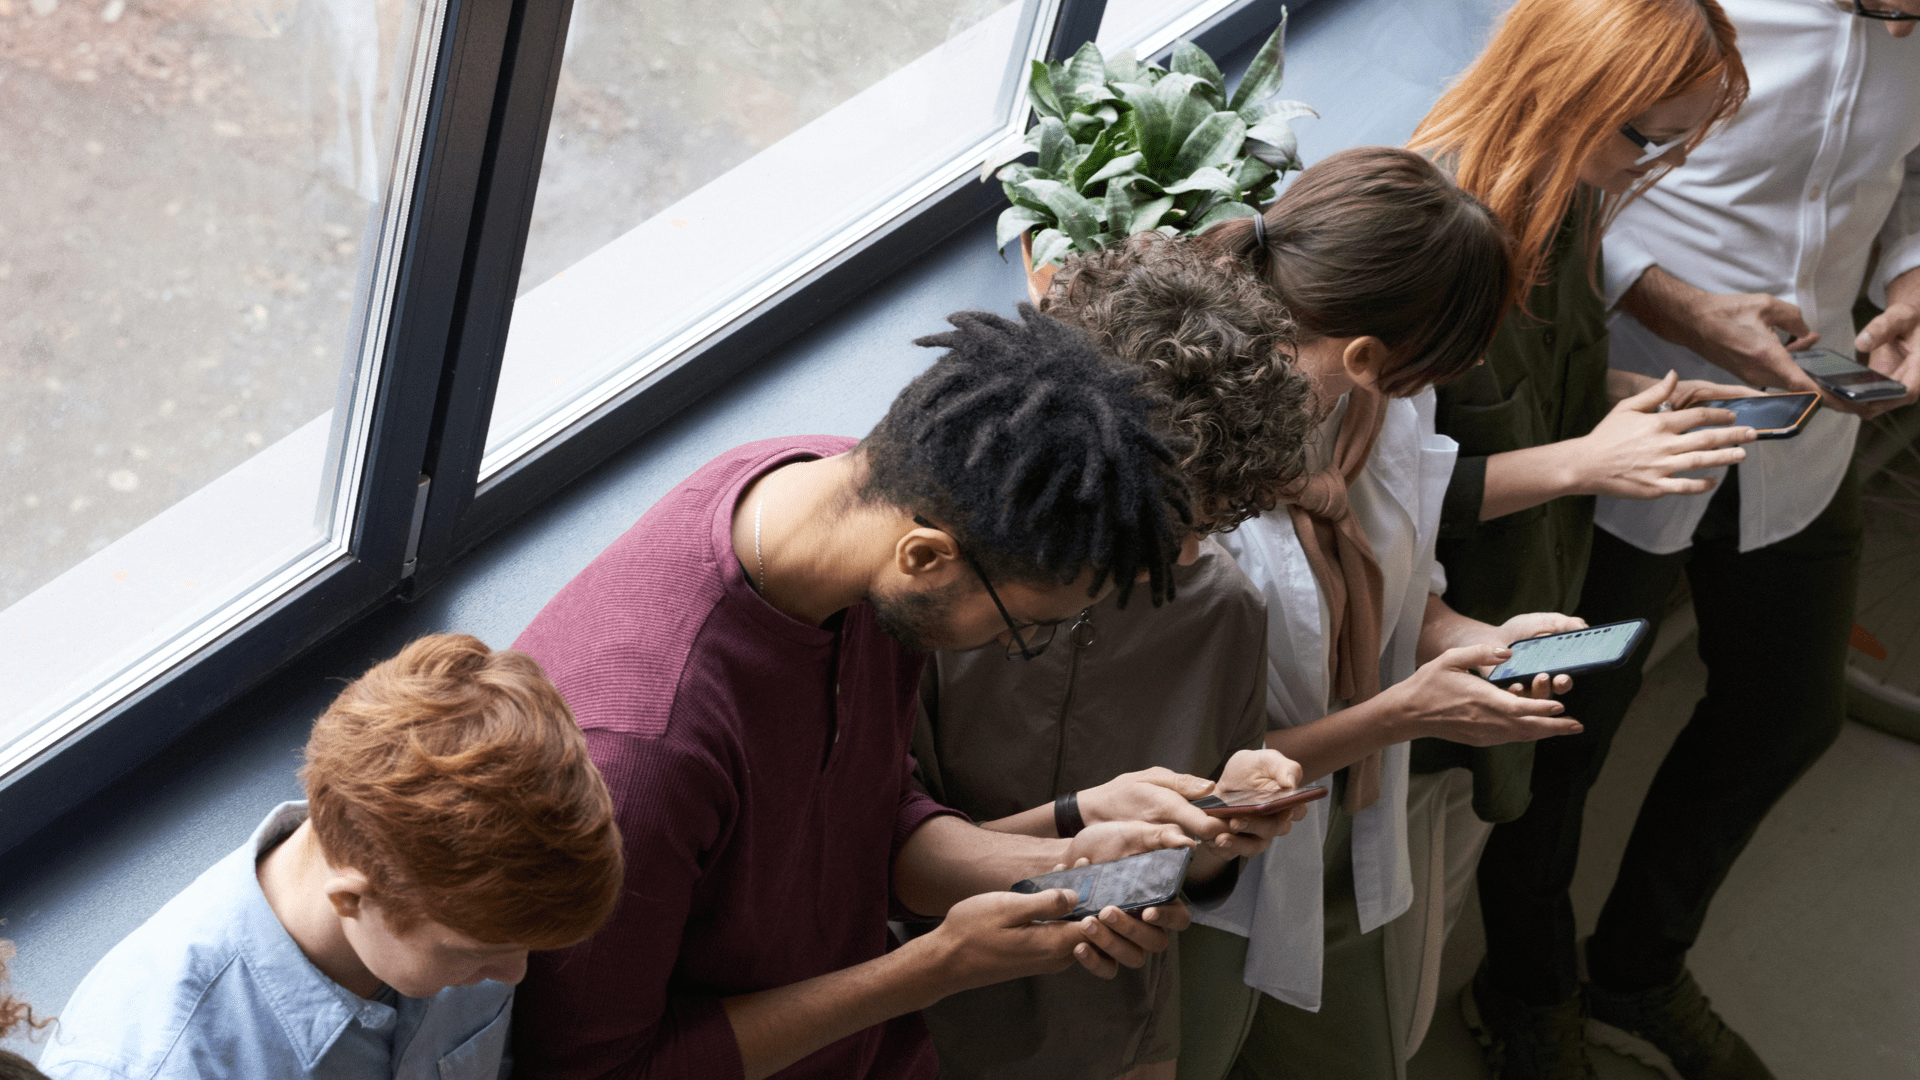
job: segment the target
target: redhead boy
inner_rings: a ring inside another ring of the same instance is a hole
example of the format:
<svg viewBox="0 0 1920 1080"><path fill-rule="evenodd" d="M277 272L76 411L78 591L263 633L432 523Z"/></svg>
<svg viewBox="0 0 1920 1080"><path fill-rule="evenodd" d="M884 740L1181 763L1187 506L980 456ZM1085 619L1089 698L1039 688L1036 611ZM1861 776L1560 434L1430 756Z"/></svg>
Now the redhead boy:
<svg viewBox="0 0 1920 1080"><path fill-rule="evenodd" d="M624 869L610 798L567 707L533 660L460 634L422 638L349 685L314 726L302 772L309 799L277 806L244 845L208 870L106 955L79 985L39 1066L50 1078L374 1078L458 1080L504 1077L513 988L525 972L528 951L570 945L591 935L614 909Z"/></svg>

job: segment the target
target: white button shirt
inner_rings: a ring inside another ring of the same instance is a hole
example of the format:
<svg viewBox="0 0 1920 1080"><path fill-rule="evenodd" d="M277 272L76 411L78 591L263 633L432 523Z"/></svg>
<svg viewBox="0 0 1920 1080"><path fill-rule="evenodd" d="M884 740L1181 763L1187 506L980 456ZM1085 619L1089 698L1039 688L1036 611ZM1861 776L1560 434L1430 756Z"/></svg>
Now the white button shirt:
<svg viewBox="0 0 1920 1080"><path fill-rule="evenodd" d="M1415 651L1429 596L1445 593L1445 575L1434 555L1442 500L1451 476L1458 445L1434 430L1435 395L1430 389L1412 398L1392 400L1367 465L1348 492L1351 511L1362 523L1382 572L1383 642L1379 674L1382 689L1404 680L1416 669ZM1319 1010L1324 947L1323 848L1331 824L1326 801L1311 804L1307 817L1244 868L1232 895L1215 905L1195 905L1194 920L1250 939L1243 982L1300 1009ZM1341 706L1331 699L1327 604L1287 512L1282 508L1249 521L1220 540L1266 600L1268 628L1268 726L1273 729L1309 724ZM1384 749L1379 800L1353 817L1352 850L1357 911L1362 932L1369 932L1407 911L1413 899L1407 820L1409 746L1402 742ZM1320 435L1327 450L1344 411L1344 399Z"/></svg>
<svg viewBox="0 0 1920 1080"><path fill-rule="evenodd" d="M1721 0L1733 23L1752 88L1748 102L1725 128L1710 135L1689 160L1624 210L1604 238L1604 287L1611 307L1652 264L1709 293L1767 293L1799 306L1824 346L1852 356L1852 307L1865 276L1871 246L1877 235L1883 250L1869 293L1881 305L1890 280L1920 265L1920 35L1896 40L1877 22L1852 16L1827 0ZM1737 473L1741 500L1740 551L1790 538L1825 510L1847 469L1859 420L1825 409L1795 439L1752 443ZM1662 554L1686 549L1711 496L1707 494L1644 501L1601 498L1597 512L1598 526L1646 551ZM1674 368L1684 377L1732 382L1721 368L1658 336L1621 311L1610 319L1612 366L1657 377Z"/></svg>

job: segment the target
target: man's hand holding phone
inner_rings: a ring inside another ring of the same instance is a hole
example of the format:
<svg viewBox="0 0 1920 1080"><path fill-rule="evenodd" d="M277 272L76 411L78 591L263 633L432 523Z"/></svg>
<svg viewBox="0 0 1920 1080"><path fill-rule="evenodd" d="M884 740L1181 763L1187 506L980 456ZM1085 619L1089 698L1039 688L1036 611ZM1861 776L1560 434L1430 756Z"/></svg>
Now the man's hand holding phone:
<svg viewBox="0 0 1920 1080"><path fill-rule="evenodd" d="M1875 402L1855 407L1862 416L1871 417L1920 400L1920 268L1903 273L1888 286L1888 308L1863 328L1855 342L1857 351L1867 354L1867 367L1908 387L1908 393L1902 398Z"/></svg>

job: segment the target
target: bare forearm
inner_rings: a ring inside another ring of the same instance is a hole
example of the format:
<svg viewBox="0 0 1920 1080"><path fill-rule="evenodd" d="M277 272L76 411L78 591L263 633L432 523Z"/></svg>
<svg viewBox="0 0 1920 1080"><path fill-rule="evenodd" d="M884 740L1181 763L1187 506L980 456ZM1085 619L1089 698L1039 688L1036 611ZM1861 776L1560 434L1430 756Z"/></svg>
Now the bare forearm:
<svg viewBox="0 0 1920 1080"><path fill-rule="evenodd" d="M1006 834L1015 834L1046 839L1058 838L1058 830L1052 804L1050 803L998 819L980 823L980 828Z"/></svg>
<svg viewBox="0 0 1920 1080"><path fill-rule="evenodd" d="M1480 520L1489 521L1570 494L1579 494L1579 441L1575 439L1491 455L1487 460Z"/></svg>
<svg viewBox="0 0 1920 1080"><path fill-rule="evenodd" d="M1399 715L1388 695L1384 694L1302 725L1269 731L1265 745L1300 763L1304 783L1310 783L1410 737L1402 728Z"/></svg>
<svg viewBox="0 0 1920 1080"><path fill-rule="evenodd" d="M839 1040L900 1015L929 1006L945 994L934 974L938 967L934 944L925 936L866 963L779 988L728 998L721 1002L735 1034L747 1080L760 1080Z"/></svg>
<svg viewBox="0 0 1920 1080"><path fill-rule="evenodd" d="M1656 265L1648 268L1622 296L1617 306L1657 335L1669 341L1691 347L1696 316L1691 314L1707 293L1682 281Z"/></svg>
<svg viewBox="0 0 1920 1080"><path fill-rule="evenodd" d="M932 817L913 832L895 859L893 876L896 896L907 909L927 917L944 915L953 904L979 893L1006 889L1016 881L1049 871L1064 861L1069 841L1028 836L980 828L952 816Z"/></svg>

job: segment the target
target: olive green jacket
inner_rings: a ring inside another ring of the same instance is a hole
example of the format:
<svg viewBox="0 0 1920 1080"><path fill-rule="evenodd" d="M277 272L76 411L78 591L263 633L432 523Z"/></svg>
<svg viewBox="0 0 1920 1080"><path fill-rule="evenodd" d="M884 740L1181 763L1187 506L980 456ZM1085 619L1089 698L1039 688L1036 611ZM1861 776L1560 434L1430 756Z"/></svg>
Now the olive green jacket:
<svg viewBox="0 0 1920 1080"><path fill-rule="evenodd" d="M1572 612L1578 603L1591 547L1595 498L1569 495L1489 521L1480 521L1488 456L1583 436L1607 413L1608 342L1605 303L1594 287L1599 267L1587 261L1598 200L1583 186L1558 235L1551 255L1550 278L1530 292L1525 310L1508 314L1481 365L1455 384L1439 388L1436 428L1459 443L1459 454L1445 499L1436 554L1446 569L1448 605L1469 616L1496 625L1517 614L1538 611ZM1481 749L1425 738L1414 743L1411 768L1420 773L1463 765L1475 771L1474 809L1482 819L1500 823L1520 816L1530 799L1531 743Z"/></svg>

